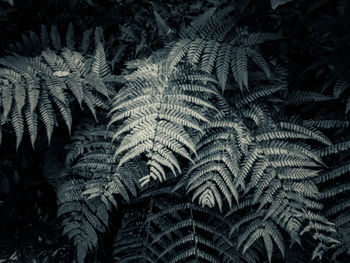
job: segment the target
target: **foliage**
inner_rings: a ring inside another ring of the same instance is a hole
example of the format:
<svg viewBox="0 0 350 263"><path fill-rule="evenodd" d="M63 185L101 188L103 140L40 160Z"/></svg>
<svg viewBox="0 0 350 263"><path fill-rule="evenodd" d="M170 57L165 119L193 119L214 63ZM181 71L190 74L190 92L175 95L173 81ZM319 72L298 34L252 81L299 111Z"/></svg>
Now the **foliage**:
<svg viewBox="0 0 350 263"><path fill-rule="evenodd" d="M104 81L108 76L109 71L105 56L103 45L98 43L93 57L87 59L79 52L65 48L61 52L57 53L49 49L42 51L40 55L32 58L23 57L17 55L4 57L0 61L2 66L0 70L1 90L1 106L2 110L1 115L1 124L11 123L16 134L16 147L17 149L23 137L24 129L24 122L26 125L33 148L37 137L38 116L45 125L48 142L50 142L54 126L57 122L57 115L62 117L70 133L72 124L72 116L70 103L74 101L83 109L83 102L88 108L96 119L96 107L106 108L107 106L104 100L114 93ZM54 47L60 49L60 39L53 27L51 31L51 37ZM43 42L48 41L43 34L41 41ZM67 43L71 48L75 45Z"/></svg>
<svg viewBox="0 0 350 263"><path fill-rule="evenodd" d="M40 230L39 244L44 244L42 250L26 245L20 249L10 246L0 256L0 262L15 260L74 262L291 262L290 255L298 254L303 262L346 262L350 255L349 184L349 110L349 64L346 58L349 36L346 30L349 24L350 5L343 1L232 1L200 0L188 2L172 1L102 1L76 0L60 5L54 1L33 4L42 12L25 27L22 22L17 24L12 12L31 14L27 3L0 3L11 11L0 13L5 18L0 25L4 32L11 32L9 41L3 41L0 62L0 136L2 140L0 162L0 208L7 226L16 215L17 206L35 202L35 226L47 225L61 242L69 240L64 247L42 240L54 240ZM45 195L56 195L47 205L39 204L41 187L46 186ZM50 7L66 11L50 18ZM13 238L18 244L28 244L24 235ZM56 211L60 227L51 218ZM73 10L79 11L79 17L73 18ZM44 216L41 207L51 213Z"/></svg>

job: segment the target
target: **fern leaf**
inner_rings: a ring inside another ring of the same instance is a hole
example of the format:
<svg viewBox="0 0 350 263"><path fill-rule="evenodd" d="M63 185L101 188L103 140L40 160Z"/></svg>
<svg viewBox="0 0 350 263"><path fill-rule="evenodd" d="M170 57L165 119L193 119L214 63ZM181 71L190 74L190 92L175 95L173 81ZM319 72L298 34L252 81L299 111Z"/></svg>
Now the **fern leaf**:
<svg viewBox="0 0 350 263"><path fill-rule="evenodd" d="M334 98L319 93L308 91L294 91L292 92L291 92L289 97L287 101L284 103L287 105L298 105L310 102L319 102L333 100Z"/></svg>
<svg viewBox="0 0 350 263"><path fill-rule="evenodd" d="M91 72L95 73L98 76L102 78L103 77L107 75L109 71L108 66L105 55L104 50L102 43L98 43L96 48L93 62L91 68Z"/></svg>
<svg viewBox="0 0 350 263"><path fill-rule="evenodd" d="M344 141L346 142L337 143L333 145L322 149L317 151L316 154L318 154L322 157L331 155L339 153L347 150L350 149L350 141Z"/></svg>
<svg viewBox="0 0 350 263"><path fill-rule="evenodd" d="M33 149L37 136L37 118L36 113L31 113L29 108L28 107L25 111L25 118L27 123L29 135L30 135L30 139Z"/></svg>
<svg viewBox="0 0 350 263"><path fill-rule="evenodd" d="M43 91L42 95L39 101L39 116L41 116L42 120L44 123L46 129L48 142L50 145L50 142L52 134L55 121L55 116L54 111L52 107L52 105L48 97L48 95L46 91Z"/></svg>
<svg viewBox="0 0 350 263"><path fill-rule="evenodd" d="M166 22L155 9L154 11L154 15L156 19L157 24L159 33L160 33L160 36L162 36L166 37L169 42L169 40L171 41L174 37L174 31L168 26Z"/></svg>
<svg viewBox="0 0 350 263"><path fill-rule="evenodd" d="M299 133L288 131L272 131L270 132L262 133L256 136L255 139L258 142L267 141L277 139L311 139L313 138L303 133Z"/></svg>
<svg viewBox="0 0 350 263"><path fill-rule="evenodd" d="M192 161L189 151L196 153L195 144L191 139L190 134L183 128L187 127L202 132L202 128L198 124L202 122L209 122L208 118L197 109L213 110L217 110L211 103L199 97L189 95L187 90L193 88L191 81L180 82L179 86L172 82L171 79L161 79L157 75L151 74L144 79L142 77L134 79L127 83L126 90L129 90L128 97L119 96L115 101L111 111L112 115L109 126L120 121L123 123L114 135L114 140L119 139L121 143L115 153L116 157L120 155L119 166L120 167L144 152L149 159L148 164L150 167L150 174L143 177L140 181L142 185L146 184L153 178L161 181L165 180L165 172L162 166L169 168L176 176L175 169L181 171L176 155ZM201 87L206 88L197 82L196 88ZM211 94L213 90L208 90ZM127 131L127 135L123 136Z"/></svg>
<svg viewBox="0 0 350 263"><path fill-rule="evenodd" d="M266 61L259 52L254 49L250 48L249 48L247 52L248 55L252 61L254 63L263 71L268 79L272 78L271 77L271 72L268 64Z"/></svg>
<svg viewBox="0 0 350 263"><path fill-rule="evenodd" d="M205 46L206 48L207 42L207 41L201 38L196 38L195 40L190 43L190 47L189 47L187 55L187 59L190 64L195 65L199 62L203 53Z"/></svg>
<svg viewBox="0 0 350 263"><path fill-rule="evenodd" d="M186 56L186 52L189 50L191 42L193 42L189 39L185 39L178 42L177 42L170 52L168 56L167 63L168 72L171 72L174 68L181 60L183 58Z"/></svg>
<svg viewBox="0 0 350 263"><path fill-rule="evenodd" d="M222 44L218 52L218 56L216 66L216 70L218 78L222 91L224 91L226 86L227 79L229 74L229 69L232 53L232 46L229 44Z"/></svg>
<svg viewBox="0 0 350 263"><path fill-rule="evenodd" d="M64 120L70 134L71 131L72 123L72 117L70 108L68 107L60 101L58 99L54 98L54 101L57 106L57 107L59 110L63 119Z"/></svg>
<svg viewBox="0 0 350 263"><path fill-rule="evenodd" d="M239 106L246 105L259 99L263 97L268 96L281 90L282 88L283 87L270 86L266 86L268 87L263 87L261 90L254 92L243 98L238 103Z"/></svg>
<svg viewBox="0 0 350 263"><path fill-rule="evenodd" d="M17 151L22 139L24 131L24 122L22 114L21 114L16 108L11 111L11 123L15 132L16 136L16 149Z"/></svg>
<svg viewBox="0 0 350 263"><path fill-rule="evenodd" d="M280 124L281 128L286 129L300 133L304 134L324 144L328 145L332 145L332 142L324 135L320 132L318 131L314 131L300 125L294 124L293 123L281 122Z"/></svg>
<svg viewBox="0 0 350 263"><path fill-rule="evenodd" d="M343 128L350 127L350 121L336 120L307 120L302 123L307 126L311 126L317 128L326 129L339 128Z"/></svg>
<svg viewBox="0 0 350 263"><path fill-rule="evenodd" d="M15 87L14 97L18 113L19 112L21 112L23 107L25 103L26 96L26 92L25 88L24 83L18 83Z"/></svg>
<svg viewBox="0 0 350 263"><path fill-rule="evenodd" d="M12 89L12 85L2 85L1 90L2 93L1 94L3 111L3 115L5 120L6 121L11 110L13 99Z"/></svg>
<svg viewBox="0 0 350 263"><path fill-rule="evenodd" d="M79 53L65 48L61 54L62 55L70 70L70 71L78 74L82 76L86 75L87 73L84 57Z"/></svg>
<svg viewBox="0 0 350 263"><path fill-rule="evenodd" d="M39 101L40 91L37 87L40 85L32 85L34 86L29 86L27 90L27 96L30 109L30 113L33 114L34 111L37 107Z"/></svg>
<svg viewBox="0 0 350 263"><path fill-rule="evenodd" d="M67 104L67 100L63 88L65 84L65 83L58 78L54 77L52 78L46 78L44 79L49 91L50 95L61 101L62 103ZM35 95L37 94L32 94Z"/></svg>
<svg viewBox="0 0 350 263"><path fill-rule="evenodd" d="M324 173L315 180L318 183L323 183L341 176L349 172L350 172L350 164L348 163L344 165L343 165L332 170L328 172Z"/></svg>
<svg viewBox="0 0 350 263"><path fill-rule="evenodd" d="M103 28L101 27L96 27L95 30L94 34L95 46L97 47L99 43L104 43L104 37Z"/></svg>
<svg viewBox="0 0 350 263"><path fill-rule="evenodd" d="M241 90L243 90L244 86L247 90L248 88L248 64L247 51L246 49L242 47L238 47L236 50L236 57L235 61L237 70L237 75L240 77L236 77L236 80Z"/></svg>
<svg viewBox="0 0 350 263"><path fill-rule="evenodd" d="M65 83L77 100L80 106L83 100L84 96L84 92L83 87L81 84L80 77L76 75L71 74L65 79Z"/></svg>
<svg viewBox="0 0 350 263"><path fill-rule="evenodd" d="M339 195L339 194L350 190L350 185L349 183L341 185L337 186L336 186L323 192L322 195L323 198L328 198L333 197Z"/></svg>
<svg viewBox="0 0 350 263"><path fill-rule="evenodd" d="M214 67L215 63L217 59L217 54L220 47L220 43L214 40L209 40L211 41L207 41L205 48L204 47L203 55L201 63L201 70L209 74L211 73Z"/></svg>
<svg viewBox="0 0 350 263"><path fill-rule="evenodd" d="M95 105L94 97L90 90L85 86L83 88L84 93L83 100L88 107L90 111L93 115L95 120L97 121L96 111L95 107L94 103Z"/></svg>

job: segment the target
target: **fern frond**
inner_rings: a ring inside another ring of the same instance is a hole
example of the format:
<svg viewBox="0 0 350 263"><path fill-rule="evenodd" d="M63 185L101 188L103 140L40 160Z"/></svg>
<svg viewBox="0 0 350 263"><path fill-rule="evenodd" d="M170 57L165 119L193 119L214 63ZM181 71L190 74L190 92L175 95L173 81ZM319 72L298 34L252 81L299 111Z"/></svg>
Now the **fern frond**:
<svg viewBox="0 0 350 263"><path fill-rule="evenodd" d="M246 105L259 99L263 97L268 96L281 90L282 88L283 87L270 86L266 86L268 87L264 87L259 91L255 91L257 92L252 93L245 97L237 103L238 107L245 105Z"/></svg>
<svg viewBox="0 0 350 263"><path fill-rule="evenodd" d="M245 242L245 244L242 250L244 254L259 238L262 238L264 242L266 251L268 256L269 262L271 262L271 259L273 250L273 246L272 239L276 243L282 254L283 257L285 250L283 238L281 234L275 225L270 221L265 222L261 221L256 221L255 224L251 224L245 232L240 235L238 242L238 246L241 247Z"/></svg>
<svg viewBox="0 0 350 263"><path fill-rule="evenodd" d="M53 128L59 116L62 117L70 132L72 124L72 116L70 103L75 100L81 105L83 101L96 118L96 107L105 108L105 104L101 99L108 98L114 92L105 86L104 77L108 72L108 68L104 66L106 61L102 59L104 55L102 46L98 46L96 54L100 54L99 57L92 66L96 72L97 63L100 64L99 75L88 73L91 71L88 64L82 55L77 52L64 48L60 54L46 48L39 56L33 57L8 56L0 60L2 66L0 70L0 79L8 84L1 86L1 110L6 121L10 113L12 125L15 131L18 145L20 144L24 130L24 118L30 135L30 139L33 146L37 137L37 130L38 116L44 123L49 144L53 130ZM52 37L59 38L55 30L54 26L51 32ZM25 114L25 118L21 117Z"/></svg>
<svg viewBox="0 0 350 263"><path fill-rule="evenodd" d="M109 71L108 66L105 55L104 50L102 43L98 43L97 47L96 48L93 63L92 61L91 71L101 78L107 75Z"/></svg>
<svg viewBox="0 0 350 263"><path fill-rule="evenodd" d="M187 61L192 65L196 65L200 60L204 50L207 44L207 41L201 38L196 38L195 40L191 42L190 46L187 53Z"/></svg>
<svg viewBox="0 0 350 263"><path fill-rule="evenodd" d="M268 79L272 78L271 77L271 73L269 65L263 57L257 50L249 48L247 52L248 52L248 55L254 64L256 64L265 74Z"/></svg>
<svg viewBox="0 0 350 263"><path fill-rule="evenodd" d="M201 64L201 70L209 74L211 73L214 67L216 59L217 59L217 54L220 47L220 43L219 43L215 40L210 40L208 41L207 41L206 45L203 51L203 54Z"/></svg>
<svg viewBox="0 0 350 263"><path fill-rule="evenodd" d="M344 141L346 142L337 143L331 146L318 150L317 153L318 154L322 157L323 157L339 153L347 150L350 149L350 141Z"/></svg>
<svg viewBox="0 0 350 263"><path fill-rule="evenodd" d="M218 56L216 66L216 70L218 78L222 91L224 91L226 87L226 84L229 74L230 63L232 54L232 46L229 44L222 44L218 52Z"/></svg>
<svg viewBox="0 0 350 263"><path fill-rule="evenodd" d="M304 134L315 140L327 145L332 145L332 142L324 135L320 132L315 130L315 131L312 130L297 124L285 122L281 122L280 125L282 129L285 129L293 131Z"/></svg>
<svg viewBox="0 0 350 263"><path fill-rule="evenodd" d="M287 105L298 105L310 102L319 102L328 101L333 99L335 98L324 95L323 94L309 91L294 91L292 92L291 92L288 99L285 103Z"/></svg>
<svg viewBox="0 0 350 263"><path fill-rule="evenodd" d="M190 48L191 40L189 39L184 39L179 41L178 41L172 49L168 56L167 63L168 64L167 69L168 67L168 72L172 72L172 71L177 64L186 56L186 54Z"/></svg>
<svg viewBox="0 0 350 263"><path fill-rule="evenodd" d="M180 33L180 39L176 41L171 50L168 57L168 68L172 69L182 61L188 62L193 65L198 65L204 72L211 73L215 70L222 90L224 91L229 74L231 72L240 89L248 88L248 69L249 65L248 60L252 60L266 75L269 79L272 76L267 62L257 50L259 45L265 42L280 39L280 37L273 34L265 33L248 33L246 29L242 29L234 30L235 24L235 19L229 15L234 10L234 4L227 7L213 12L209 11L205 13L190 25L187 29L183 29Z"/></svg>
<svg viewBox="0 0 350 263"><path fill-rule="evenodd" d="M72 180L74 181L69 181L62 185L58 190L58 203L59 207L58 211L58 215L64 218L63 221L64 228L63 233L68 235L71 240L72 238L76 247L77 262L83 263L89 249L90 251L97 246L98 238L96 231L104 232L108 224L108 216L106 207L101 200L88 200L83 197L82 190L81 180Z"/></svg>
<svg viewBox="0 0 350 263"><path fill-rule="evenodd" d="M350 121L336 120L307 120L302 123L307 126L311 126L317 128L326 129L341 128L345 128L350 127Z"/></svg>
<svg viewBox="0 0 350 263"><path fill-rule="evenodd" d="M350 172L350 164L348 163L341 166L335 168L329 171L324 173L315 179L315 182L318 183L323 183L332 180L345 174Z"/></svg>
<svg viewBox="0 0 350 263"><path fill-rule="evenodd" d="M167 37L165 38L169 41L173 40L174 36L174 31L168 26L166 22L160 15L156 10L154 10L154 14L157 24L159 33L161 37Z"/></svg>
<svg viewBox="0 0 350 263"><path fill-rule="evenodd" d="M175 82L171 77L165 79L157 75L158 72L163 70L161 62L158 66L154 66L148 69L152 73L148 75L141 75L138 77L130 79L121 95L116 98L112 107L110 125L121 122L122 124L112 138L120 141L120 145L116 151L115 156L120 156L118 167L122 167L125 163L142 154L146 154L150 170L150 174L145 176L141 181L142 185L146 184L153 178L161 181L165 180L165 171L163 167L169 168L177 176L176 170L181 171L177 156L181 156L190 161L193 161L189 151L196 153L195 145L187 129L188 128L202 132L201 123L207 123L210 121L204 113L217 109L211 103L198 96L191 95L199 89L210 95L216 94L213 90L208 88L206 84L198 81L195 84L191 81L184 79L182 81L177 73ZM157 70L155 73L150 70Z"/></svg>
<svg viewBox="0 0 350 263"><path fill-rule="evenodd" d="M241 91L245 88L248 89L248 63L247 50L243 47L237 47L235 51L235 58L233 59L231 63L236 63L235 70L233 70L233 75Z"/></svg>
<svg viewBox="0 0 350 263"><path fill-rule="evenodd" d="M348 182L347 184L343 184L338 186L333 187L322 192L322 197L324 198L328 198L333 197L339 195L339 194L350 190L350 185Z"/></svg>
<svg viewBox="0 0 350 263"><path fill-rule="evenodd" d="M36 113L31 113L29 108L27 106L27 108L25 111L25 117L28 128L28 131L30 136L30 140L33 148L37 137L37 118Z"/></svg>
<svg viewBox="0 0 350 263"><path fill-rule="evenodd" d="M11 117L11 123L15 132L16 136L16 150L17 150L19 146L23 136L24 130L24 120L22 115L16 108L12 110Z"/></svg>

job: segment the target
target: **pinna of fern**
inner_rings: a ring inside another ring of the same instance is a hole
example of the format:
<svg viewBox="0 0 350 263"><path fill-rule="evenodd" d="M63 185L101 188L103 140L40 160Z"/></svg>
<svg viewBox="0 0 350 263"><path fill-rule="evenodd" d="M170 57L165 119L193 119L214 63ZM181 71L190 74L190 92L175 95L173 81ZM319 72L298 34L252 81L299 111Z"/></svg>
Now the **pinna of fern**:
<svg viewBox="0 0 350 263"><path fill-rule="evenodd" d="M96 108L102 108L106 109L109 97L114 94L114 88L109 84L110 80L108 77L109 70L105 57L103 45L99 43L92 58L86 58L78 52L67 49L63 49L59 54L51 50L45 50L39 56L33 57L24 57L16 55L4 57L0 59L1 114L3 122L11 124L16 135L16 147L18 148L23 136L24 131L28 131L32 145L34 146L37 136L39 119L44 124L49 144L53 130L59 116L63 119L70 132L72 125L72 119L71 104L76 103L83 109L84 103L96 119Z"/></svg>

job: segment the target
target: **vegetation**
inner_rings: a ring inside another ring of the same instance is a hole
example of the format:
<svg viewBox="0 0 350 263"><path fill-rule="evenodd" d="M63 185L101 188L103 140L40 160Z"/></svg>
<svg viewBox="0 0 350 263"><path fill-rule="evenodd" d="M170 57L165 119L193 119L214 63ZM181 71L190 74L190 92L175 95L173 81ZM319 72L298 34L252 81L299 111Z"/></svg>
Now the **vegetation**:
<svg viewBox="0 0 350 263"><path fill-rule="evenodd" d="M0 262L222 262L347 262L350 255L350 139L348 135L350 128L350 75L348 58L350 5L345 1L310 0L232 1L228 0L162 1L131 0L17 1L1 0L0 5L1 50L0 55L0 212Z"/></svg>

